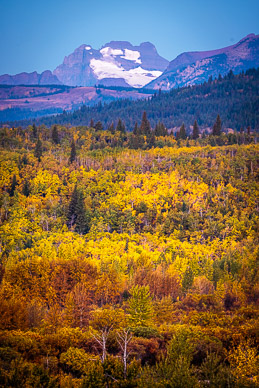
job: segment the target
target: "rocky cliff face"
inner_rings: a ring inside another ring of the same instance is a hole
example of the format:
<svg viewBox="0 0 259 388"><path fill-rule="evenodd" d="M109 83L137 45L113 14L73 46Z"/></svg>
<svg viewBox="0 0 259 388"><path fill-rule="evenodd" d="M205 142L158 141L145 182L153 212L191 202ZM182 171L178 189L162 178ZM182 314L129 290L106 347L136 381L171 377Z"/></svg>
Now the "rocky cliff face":
<svg viewBox="0 0 259 388"><path fill-rule="evenodd" d="M57 67L53 72L63 84L74 86L91 86L97 84L102 84L112 86L125 86L142 87L162 74L169 63L166 59L162 58L157 52L155 46L148 42L142 43L138 46L134 46L127 42L113 41L104 45L100 50L96 50L88 45L82 45L67 57L65 57L63 64Z"/></svg>
<svg viewBox="0 0 259 388"><path fill-rule="evenodd" d="M0 84L9 85L59 85L63 83L54 75L53 75L51 71L47 70L40 74L39 74L35 71L36 72L28 73L24 72L16 75L9 75L7 74L0 76Z"/></svg>
<svg viewBox="0 0 259 388"><path fill-rule="evenodd" d="M170 62L167 68L161 76L147 85L147 87L158 89L169 90L172 88L198 84L208 80L211 75L214 78L219 76L219 74L224 75L231 70L237 73L252 67L259 67L259 35L250 34L234 45L224 48L216 50L203 52L189 52L181 54L177 58Z"/></svg>

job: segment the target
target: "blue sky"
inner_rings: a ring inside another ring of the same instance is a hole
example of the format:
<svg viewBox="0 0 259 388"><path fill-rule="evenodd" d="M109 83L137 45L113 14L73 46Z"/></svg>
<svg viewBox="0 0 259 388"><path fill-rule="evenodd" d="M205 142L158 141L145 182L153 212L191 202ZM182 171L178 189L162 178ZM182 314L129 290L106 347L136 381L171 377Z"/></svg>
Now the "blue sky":
<svg viewBox="0 0 259 388"><path fill-rule="evenodd" d="M63 62L64 56L70 54L77 47L84 43L88 44L97 49L111 40L126 40L136 45L145 41L154 43L159 53L170 61L184 51L196 51L214 49L230 45L238 41L249 33L259 34L259 0L219 0L215 1L193 0L119 0L44 0L0 0L0 74L8 73L13 74L24 71L31 72L35 70L39 72L48 69L53 70L58 65Z"/></svg>

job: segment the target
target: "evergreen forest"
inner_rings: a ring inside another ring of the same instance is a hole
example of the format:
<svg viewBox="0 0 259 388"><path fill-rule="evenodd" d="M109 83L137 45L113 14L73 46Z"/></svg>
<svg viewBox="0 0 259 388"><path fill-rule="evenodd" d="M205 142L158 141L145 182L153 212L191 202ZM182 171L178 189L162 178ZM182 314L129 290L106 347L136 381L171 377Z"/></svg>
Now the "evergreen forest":
<svg viewBox="0 0 259 388"><path fill-rule="evenodd" d="M69 112L65 111L61 114L54 116L50 116L43 118L27 120L9 124L24 127L34 123L50 126L54 124L80 126L80 125L89 126L92 119L95 123L100 121L104 129L108 129L110 125L117 125L119 118L124 123L127 131L133 131L136 121L139 126L141 120L143 111L146 111L153 129L158 121L163 122L166 127L170 129L181 126L182 122L185 122L188 133L189 127L193 125L194 120L197 120L199 126L204 129L212 126L218 113L220 113L224 128L231 128L239 131L243 128L249 126L255 129L259 130L259 69L251 69L236 75L231 71L225 77L219 76L216 80L211 78L202 85L189 86L177 89L173 89L169 92L156 91L152 97L145 99L134 101L127 99L121 99L107 104L100 101L96 106L91 107L83 105L80 109L73 112ZM105 93L105 88L100 85L96 88L101 100L102 98L102 89Z"/></svg>

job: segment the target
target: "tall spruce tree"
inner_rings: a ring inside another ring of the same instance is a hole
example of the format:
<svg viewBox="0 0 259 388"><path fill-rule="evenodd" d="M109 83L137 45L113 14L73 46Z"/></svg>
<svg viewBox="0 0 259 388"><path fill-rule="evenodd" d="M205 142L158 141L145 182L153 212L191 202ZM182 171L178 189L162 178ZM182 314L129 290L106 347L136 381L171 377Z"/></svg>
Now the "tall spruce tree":
<svg viewBox="0 0 259 388"><path fill-rule="evenodd" d="M135 123L133 131L134 136L135 135L139 135L140 133L139 126L138 128L138 124L136 121Z"/></svg>
<svg viewBox="0 0 259 388"><path fill-rule="evenodd" d="M32 130L33 137L36 139L38 135L37 127L36 127L35 123L33 123Z"/></svg>
<svg viewBox="0 0 259 388"><path fill-rule="evenodd" d="M96 131L100 131L103 130L103 125L101 121L99 121L95 124L94 129L95 127Z"/></svg>
<svg viewBox="0 0 259 388"><path fill-rule="evenodd" d="M55 144L59 144L59 136L58 129L56 125L55 124L52 130L52 139Z"/></svg>
<svg viewBox="0 0 259 388"><path fill-rule="evenodd" d="M187 137L186 132L185 125L183 122L182 124L179 131L179 139L181 139L185 140Z"/></svg>
<svg viewBox="0 0 259 388"><path fill-rule="evenodd" d="M116 131L118 131L122 133L126 133L126 130L125 125L119 117L119 119L116 127Z"/></svg>
<svg viewBox="0 0 259 388"><path fill-rule="evenodd" d="M75 231L81 234L87 233L89 229L89 223L84 203L84 200L82 192L78 190L77 185L76 185L72 193L71 198L68 209L67 216L67 226L71 229L73 228Z"/></svg>
<svg viewBox="0 0 259 388"><path fill-rule="evenodd" d="M114 125L114 122L113 122L108 126L107 130L111 132L113 135L115 131Z"/></svg>
<svg viewBox="0 0 259 388"><path fill-rule="evenodd" d="M154 132L155 136L168 136L168 131L164 124L163 123L159 121L156 125L155 128Z"/></svg>
<svg viewBox="0 0 259 388"><path fill-rule="evenodd" d="M17 179L15 174L14 174L12 179L12 183L9 193L11 198L12 196L13 198L15 190L18 183L17 184Z"/></svg>
<svg viewBox="0 0 259 388"><path fill-rule="evenodd" d="M193 136L192 136L194 140L198 139L199 137L199 128L197 122L197 120L195 120L193 127Z"/></svg>
<svg viewBox="0 0 259 388"><path fill-rule="evenodd" d="M222 127L221 120L219 114L218 114L215 122L213 126L213 128L212 135L215 136L219 136L221 135Z"/></svg>
<svg viewBox="0 0 259 388"><path fill-rule="evenodd" d="M35 147L34 154L34 155L38 160L40 162L43 152L42 147L42 143L39 137L38 139Z"/></svg>
<svg viewBox="0 0 259 388"><path fill-rule="evenodd" d="M148 121L146 111L144 111L142 117L142 119L140 127L141 134L145 135L149 135L151 132L151 126L149 120Z"/></svg>
<svg viewBox="0 0 259 388"><path fill-rule="evenodd" d="M69 162L71 164L75 161L76 157L76 148L74 140L74 138L71 143L71 148Z"/></svg>

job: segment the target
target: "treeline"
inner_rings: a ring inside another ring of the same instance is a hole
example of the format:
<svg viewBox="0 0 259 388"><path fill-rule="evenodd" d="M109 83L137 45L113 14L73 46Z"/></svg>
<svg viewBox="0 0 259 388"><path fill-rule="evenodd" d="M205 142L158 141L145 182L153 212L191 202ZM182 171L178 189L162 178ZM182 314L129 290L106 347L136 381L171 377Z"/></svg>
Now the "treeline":
<svg viewBox="0 0 259 388"><path fill-rule="evenodd" d="M80 109L73 112L65 112L60 115L39 119L38 123L43 123L49 127L53 124L72 125L89 125L91 118L96 122L100 120L106 129L112 122L116 122L120 118L125 123L127 131L132 131L136 120L139 125L143 111L147 112L152 127L153 129L158 121L162 121L167 128L179 127L184 120L188 131L190 125L196 120L201 128L211 127L218 113L220 112L224 128L231 128L239 130L243 127L251 126L254 130L259 128L259 100L258 93L259 69L252 69L238 75L234 75L232 71L227 75L214 80L211 79L206 83L199 85L177 89L172 89L169 93L157 92L152 98L136 101L124 100L120 100L107 104L102 105L101 103L94 107L90 107L82 106ZM34 121L24 121L23 125L31 124Z"/></svg>
<svg viewBox="0 0 259 388"><path fill-rule="evenodd" d="M236 138L233 145L230 135L222 134L220 117L215 117L211 136L201 136L198 123L194 123L191 135L187 138L185 126L181 126L176 139L160 121L152 131L147 113L143 113L141 121L130 135L121 120L117 119L115 126L108 131L93 122L90 127L38 126L2 128L0 134L0 384L4 387L85 388L155 388L258 387L258 279L258 147L255 134L245 132L230 134ZM130 148L130 138L144 140L143 144ZM154 136L156 148L147 142Z"/></svg>

